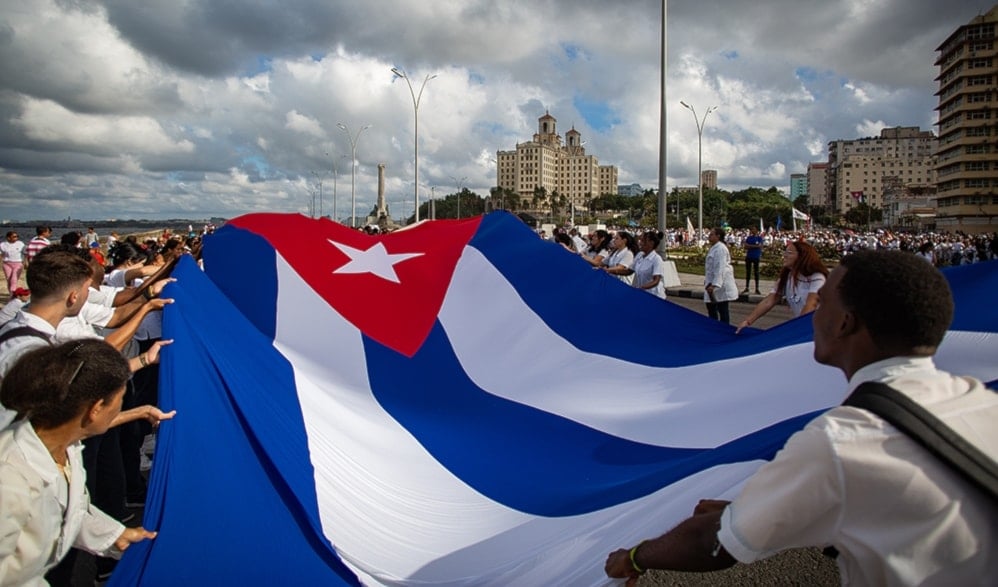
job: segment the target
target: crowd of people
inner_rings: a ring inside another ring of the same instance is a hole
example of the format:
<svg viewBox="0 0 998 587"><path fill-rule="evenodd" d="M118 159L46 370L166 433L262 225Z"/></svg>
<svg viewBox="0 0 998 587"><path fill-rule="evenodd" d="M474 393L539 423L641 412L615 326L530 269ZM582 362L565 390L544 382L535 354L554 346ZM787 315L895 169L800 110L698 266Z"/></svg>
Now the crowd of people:
<svg viewBox="0 0 998 587"><path fill-rule="evenodd" d="M27 288L7 282L11 297L0 313L0 486L0 584L70 584L78 549L97 555L98 581L108 578L122 552L132 543L153 538L155 533L125 526L145 502L146 478L156 425L175 416L157 408L159 352L172 341L162 339L162 308L174 301L161 295L177 258L198 248L199 240L165 234L144 241L109 235L105 250L94 230L67 233L52 244L50 227L40 226L27 246L5 248L4 262L20 262ZM16 232L7 234L6 243L19 242Z"/></svg>
<svg viewBox="0 0 998 587"><path fill-rule="evenodd" d="M897 250L923 253L930 252L932 263L939 267L968 264L989 260L998 259L998 232L973 235L943 232L899 232L883 229L865 232L840 229L804 229L796 231L770 231L760 232L756 228L728 230L725 240L727 246L748 252L760 244L764 249L772 246L783 247L790 242L806 241L829 258L838 258L863 250ZM680 237L681 231L674 230L668 232L670 245L677 245L682 242L691 243L694 239ZM755 241L761 238L761 244Z"/></svg>
<svg viewBox="0 0 998 587"><path fill-rule="evenodd" d="M584 237L575 227L568 230L556 229L550 239L569 251L579 255L595 269L601 270L627 284L663 299L666 298L664 261L657 251L661 242L662 235L657 231L646 231L636 236L631 232L620 230L611 233L603 229L599 229ZM539 233L543 239L546 235Z"/></svg>

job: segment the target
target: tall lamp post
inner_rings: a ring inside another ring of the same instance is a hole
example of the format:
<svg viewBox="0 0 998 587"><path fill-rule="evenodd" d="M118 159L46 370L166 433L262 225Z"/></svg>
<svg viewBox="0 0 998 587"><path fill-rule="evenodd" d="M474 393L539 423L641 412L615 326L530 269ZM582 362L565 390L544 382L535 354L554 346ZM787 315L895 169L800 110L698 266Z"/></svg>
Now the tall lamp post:
<svg viewBox="0 0 998 587"><path fill-rule="evenodd" d="M351 135L347 126L342 123L336 125L346 133L351 146L352 167L351 190L351 227L356 228L356 201L355 192L356 164L357 160L356 155L356 147L359 137L362 132L371 127L367 124L357 131L356 135Z"/></svg>
<svg viewBox="0 0 998 587"><path fill-rule="evenodd" d="M337 162L337 158L332 158L333 182L333 207L332 218L334 222L339 222L337 212L337 179L338 175ZM340 159L345 158L346 154L340 156Z"/></svg>
<svg viewBox="0 0 998 587"><path fill-rule="evenodd" d="M318 210L320 210L318 216L321 216L321 211L323 176L325 174L315 171L310 172L315 178L318 188L317 192L318 194L319 206ZM315 191L313 191L311 210L310 216L315 217L317 212L315 198Z"/></svg>
<svg viewBox="0 0 998 587"><path fill-rule="evenodd" d="M391 71L395 76L405 80L410 91L413 103L414 111L414 200L415 206L414 219L415 223L419 221L418 172L418 110L422 95L425 86L428 81L438 76L426 74L420 86L418 94L415 92L409 77L405 71L394 66Z"/></svg>
<svg viewBox="0 0 998 587"><path fill-rule="evenodd" d="M694 107L681 100L681 105L691 111L697 126L698 136L698 192L699 196L698 219L698 233L697 238L698 248L700 245L703 232L703 194L702 167L702 135L705 122L708 115L713 111L717 109L717 106L709 107L704 113L702 118L698 118Z"/></svg>
<svg viewBox="0 0 998 587"><path fill-rule="evenodd" d="M667 214L667 80L668 61L667 8L667 0L662 0L660 40L660 105L659 170L658 211L658 227L663 235L660 249L665 259L668 259Z"/></svg>
<svg viewBox="0 0 998 587"><path fill-rule="evenodd" d="M463 183L467 180L467 176L463 177L459 180L453 176L448 176L455 182L457 189L457 218L460 219L460 205L462 189Z"/></svg>

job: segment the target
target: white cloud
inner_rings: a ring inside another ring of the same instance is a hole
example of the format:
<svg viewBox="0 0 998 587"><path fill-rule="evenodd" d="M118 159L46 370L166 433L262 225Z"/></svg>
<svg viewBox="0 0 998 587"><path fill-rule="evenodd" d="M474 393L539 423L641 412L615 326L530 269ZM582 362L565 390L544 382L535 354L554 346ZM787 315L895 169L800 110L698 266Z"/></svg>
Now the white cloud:
<svg viewBox="0 0 998 587"><path fill-rule="evenodd" d="M13 120L14 125L21 129L26 137L40 142L71 148L92 149L109 153L126 153L133 152L154 154L175 153L189 153L193 151L193 144L185 139L176 140L167 135L157 121L149 117L131 116L112 116L75 113L51 101L26 99L20 116Z"/></svg>
<svg viewBox="0 0 998 587"><path fill-rule="evenodd" d="M291 130L316 137L320 138L324 137L324 133L318 121L314 118L302 115L294 109L286 114L286 127Z"/></svg>
<svg viewBox="0 0 998 587"><path fill-rule="evenodd" d="M546 108L556 117L562 134L574 125L601 163L618 165L621 183L657 184L659 129L659 2L480 0L373 0L365 2L262 1L250 12L237 3L214 0L22 0L4 3L4 59L0 66L0 218L235 215L258 210L306 211L315 174L337 185L339 214L347 215L351 144L338 122L355 132L369 124L356 143L358 211L374 206L378 163L385 163L389 203L395 216L413 204L413 106L408 87L389 72L393 65L407 69L416 91L427 74L439 76L426 84L419 110L420 190L441 196L454 190L452 176L484 195L495 182L494 152L530 138ZM704 168L718 169L721 187L788 185L788 173L824 156L828 140L878 134L882 126L929 126L934 122L935 46L985 7L975 0L954 0L942 12L934 0L763 0L753 3L714 2L672 2L669 8L668 185L695 185L697 162L696 125L680 99L698 107L719 106L707 119L703 147ZM607 120L587 119L585 104L601 105Z"/></svg>

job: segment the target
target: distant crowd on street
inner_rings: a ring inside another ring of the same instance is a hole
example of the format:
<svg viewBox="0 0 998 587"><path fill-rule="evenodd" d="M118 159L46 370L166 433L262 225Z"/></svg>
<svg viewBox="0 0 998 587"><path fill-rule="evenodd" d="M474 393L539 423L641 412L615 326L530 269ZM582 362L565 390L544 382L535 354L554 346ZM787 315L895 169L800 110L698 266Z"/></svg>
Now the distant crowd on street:
<svg viewBox="0 0 998 587"><path fill-rule="evenodd" d="M973 235L943 232L897 232L885 229L862 232L838 229L809 229L794 231L759 231L751 229L733 229L728 232L724 242L729 246L740 249L744 248L746 240L754 232L763 238L765 247L774 246L785 247L789 242L804 240L823 253L832 252L839 257L865 250L899 250L919 253L928 258L938 267L969 264L998 258L998 232ZM667 242L671 245L695 242L683 231L673 230L668 232Z"/></svg>

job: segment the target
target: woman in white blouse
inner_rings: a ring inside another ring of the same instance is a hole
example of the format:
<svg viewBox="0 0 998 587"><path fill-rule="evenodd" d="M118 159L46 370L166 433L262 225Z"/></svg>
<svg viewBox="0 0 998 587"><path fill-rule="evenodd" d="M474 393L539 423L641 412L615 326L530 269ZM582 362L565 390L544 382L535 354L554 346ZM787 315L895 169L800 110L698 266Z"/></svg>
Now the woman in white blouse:
<svg viewBox="0 0 998 587"><path fill-rule="evenodd" d="M631 269L634 260L634 256L638 251L638 246L634 236L627 232L622 231L618 231L613 237L611 241L612 252L606 260L604 269L610 274L627 284L631 285L633 278L633 273Z"/></svg>
<svg viewBox="0 0 998 587"><path fill-rule="evenodd" d="M824 284L829 272L814 247L803 241L792 241L786 247L783 257L783 266L776 286L737 327L736 334L765 314L784 298L795 317L811 312L816 309L818 302L818 291Z"/></svg>
<svg viewBox="0 0 998 587"><path fill-rule="evenodd" d="M0 433L0 585L45 584L43 577L73 546L101 556L119 557L130 544L155 537L155 533L141 528L127 528L91 504L86 489L81 440L105 432L119 415L126 382L131 374L127 362L117 350L101 340L84 340L40 348L25 355L10 370L0 386L0 400L5 408L17 411L18 419Z"/></svg>
<svg viewBox="0 0 998 587"><path fill-rule="evenodd" d="M664 276L665 266L663 260L656 250L661 241L658 231L650 231L642 234L638 240L638 244L640 252L636 255L631 267L633 274L633 286L650 293L660 298L666 298L664 283Z"/></svg>
<svg viewBox="0 0 998 587"><path fill-rule="evenodd" d="M606 260L610 254L608 248L611 243L610 235L606 230L600 229L589 235L590 245L586 251L581 252L583 258L595 268L600 268L604 266Z"/></svg>

